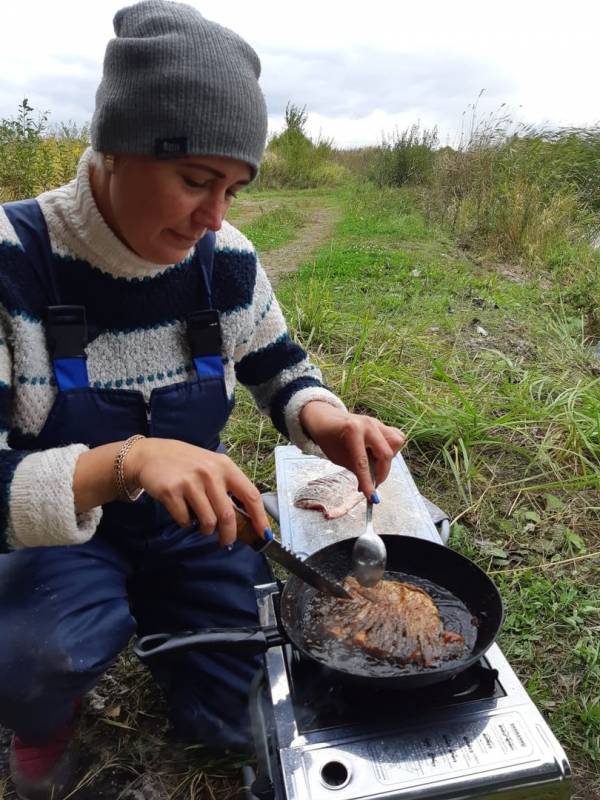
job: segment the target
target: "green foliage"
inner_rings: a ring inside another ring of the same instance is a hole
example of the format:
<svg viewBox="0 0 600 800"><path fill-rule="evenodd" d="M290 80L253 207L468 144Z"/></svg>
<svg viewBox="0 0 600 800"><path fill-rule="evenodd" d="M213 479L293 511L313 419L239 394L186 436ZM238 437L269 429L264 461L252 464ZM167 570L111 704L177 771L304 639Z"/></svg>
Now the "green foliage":
<svg viewBox="0 0 600 800"><path fill-rule="evenodd" d="M420 129L419 125L415 125L401 132L397 131L388 139L384 139L382 145L377 151L371 167L370 177L380 186L426 185L430 183L433 172L435 153L438 143L437 130L429 131Z"/></svg>
<svg viewBox="0 0 600 800"><path fill-rule="evenodd" d="M48 113L46 112L34 117L34 111L26 97L19 107L17 117L0 120L0 202L30 197L65 183L74 176L80 155L88 144L88 129L79 130L73 126L61 126L58 131L48 132Z"/></svg>
<svg viewBox="0 0 600 800"><path fill-rule="evenodd" d="M507 614L500 642L513 666L525 680L527 689L538 706L548 717L553 730L565 748L589 767L600 768L600 697L597 690L600 685L600 646L596 632L600 623L600 595L596 581L589 581L575 569L568 572L558 569L552 574L527 570L499 577L499 587L507 602ZM560 689L568 690L568 697L560 698Z"/></svg>
<svg viewBox="0 0 600 800"><path fill-rule="evenodd" d="M256 184L258 188L312 188L322 186L334 186L339 184L346 178L346 170L334 161L332 143L326 140L312 141L306 133L305 128L307 120L306 107L301 108L290 103L286 108L286 126L283 132L274 136L269 142Z"/></svg>
<svg viewBox="0 0 600 800"><path fill-rule="evenodd" d="M515 126L509 115L503 111L479 121L475 106L469 131L463 135L458 148L444 148L436 153L432 173L421 199L429 217L446 223L464 246L495 258L541 267L562 258L562 252L589 240L598 224L596 212L600 205L600 129L554 131L540 130L527 126Z"/></svg>
<svg viewBox="0 0 600 800"><path fill-rule="evenodd" d="M515 123L504 107L484 118L479 118L476 102L455 147L439 147L437 132L420 129L418 125L393 134L378 147L336 153L336 160L361 179L370 179L379 186L415 186L428 220L444 224L464 248L482 256L543 269L557 270L557 281L583 261L587 262L585 282L573 291L579 296L580 307L587 307L591 316L598 316L589 300L599 289L596 277L590 283L592 255L588 243L600 233L600 127L581 129L540 129Z"/></svg>
<svg viewBox="0 0 600 800"><path fill-rule="evenodd" d="M305 217L302 213L286 204L283 204L262 214L255 220L242 226L243 232L248 237L259 252L265 252L281 246L294 238L305 223Z"/></svg>

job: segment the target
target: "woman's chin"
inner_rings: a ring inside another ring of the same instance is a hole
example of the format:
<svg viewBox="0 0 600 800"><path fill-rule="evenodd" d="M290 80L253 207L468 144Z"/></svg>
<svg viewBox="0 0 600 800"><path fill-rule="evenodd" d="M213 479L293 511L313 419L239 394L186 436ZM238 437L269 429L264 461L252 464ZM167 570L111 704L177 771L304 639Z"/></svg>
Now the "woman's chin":
<svg viewBox="0 0 600 800"><path fill-rule="evenodd" d="M157 265L165 265L176 264L183 260L188 256L190 248L181 247L163 247L152 248L140 248L135 251L138 256L144 260Z"/></svg>

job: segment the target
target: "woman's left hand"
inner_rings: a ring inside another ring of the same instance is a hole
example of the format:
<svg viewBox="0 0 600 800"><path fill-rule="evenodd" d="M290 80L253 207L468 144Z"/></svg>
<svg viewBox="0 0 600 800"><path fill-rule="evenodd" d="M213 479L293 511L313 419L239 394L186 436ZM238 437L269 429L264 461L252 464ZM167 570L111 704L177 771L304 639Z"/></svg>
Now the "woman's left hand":
<svg viewBox="0 0 600 800"><path fill-rule="evenodd" d="M305 431L331 461L350 470L357 476L360 490L369 498L375 490L369 468L369 456L374 464L377 484L381 484L389 473L392 458L405 445L406 437L399 429L385 425L377 419L344 411L322 401L311 401L304 406L300 413L300 421Z"/></svg>

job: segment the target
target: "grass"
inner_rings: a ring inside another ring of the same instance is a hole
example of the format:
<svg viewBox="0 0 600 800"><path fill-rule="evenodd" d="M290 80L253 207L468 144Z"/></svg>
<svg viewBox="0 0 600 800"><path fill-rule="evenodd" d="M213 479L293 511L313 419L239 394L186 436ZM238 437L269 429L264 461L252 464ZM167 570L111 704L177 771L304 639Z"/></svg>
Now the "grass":
<svg viewBox="0 0 600 800"><path fill-rule="evenodd" d="M300 211L285 205L278 205L273 209L261 214L253 221L242 226L244 234L249 238L260 253L267 252L286 244L296 238L305 223L305 215Z"/></svg>
<svg viewBox="0 0 600 800"><path fill-rule="evenodd" d="M427 225L408 191L362 189L340 194L346 210L333 244L278 286L278 295L297 338L312 351L331 385L350 406L404 428L411 435L405 456L421 490L454 518L452 544L494 574L508 606L507 619L499 642L568 753L577 776L578 798L600 794L600 464L600 364L594 354L594 325L578 303L578 288L597 276L597 256L585 252L580 262L564 257L569 266L556 281L553 265L513 268L499 262L467 259L442 229ZM233 443L243 455L244 466L264 489L273 485L271 450L277 440L244 403L231 429ZM260 434L260 456L255 454Z"/></svg>
<svg viewBox="0 0 600 800"><path fill-rule="evenodd" d="M282 279L277 290L291 328L321 366L329 383L353 409L368 412L409 432L410 440L404 454L421 491L447 511L454 520L451 544L493 573L509 609L499 643L569 754L577 779L577 799L600 796L600 391L600 363L594 353L600 330L595 310L599 260L585 245L555 240L551 257L542 262L509 262L461 251L448 230L429 223L416 204L414 190L376 189L363 184L335 191L250 192L246 203L260 208L242 227L265 253L301 234L307 205L340 204L344 212L334 239L296 272ZM84 722L85 766L75 800L104 796L135 798L137 793L175 800L197 796L232 798L239 793L239 762L211 757L200 749L176 751L165 736L164 708L145 670L126 654L87 704ZM273 450L281 438L254 408L247 394L242 390L225 440L238 462L262 490L274 488ZM0 782L0 797L15 797Z"/></svg>

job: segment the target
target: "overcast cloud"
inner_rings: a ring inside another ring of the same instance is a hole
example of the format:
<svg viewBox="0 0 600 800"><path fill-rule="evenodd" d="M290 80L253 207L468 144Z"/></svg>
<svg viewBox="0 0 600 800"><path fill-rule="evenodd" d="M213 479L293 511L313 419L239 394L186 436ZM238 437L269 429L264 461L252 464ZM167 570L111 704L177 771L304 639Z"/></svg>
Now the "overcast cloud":
<svg viewBox="0 0 600 800"><path fill-rule="evenodd" d="M564 2L460 0L431 0L421 5L373 0L369 3L267 0L251 4L237 0L187 0L208 17L236 30L255 46L263 63L262 85L268 102L271 131L281 127L287 102L308 107L310 133L334 139L341 147L378 142L384 134L418 121L425 127L439 126L442 141L457 137L462 115L484 89L479 108L482 115L504 104L525 122L559 125L585 125L600 121L598 82L597 32L600 28L600 3L575 0ZM13 116L25 95L36 109L51 111L51 122L90 122L106 42L112 35L112 16L125 3L118 0L55 0L51 3L17 0L0 11L0 117Z"/></svg>

